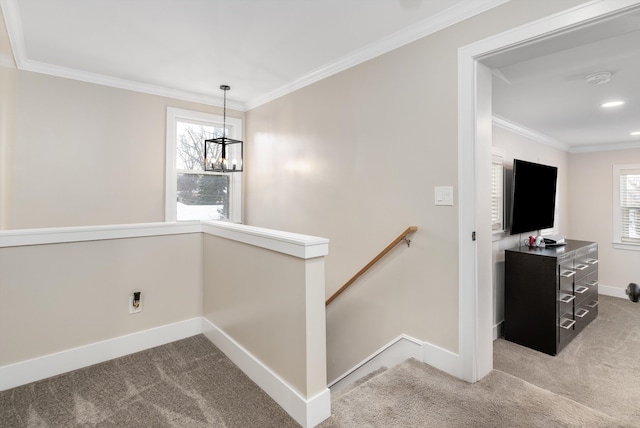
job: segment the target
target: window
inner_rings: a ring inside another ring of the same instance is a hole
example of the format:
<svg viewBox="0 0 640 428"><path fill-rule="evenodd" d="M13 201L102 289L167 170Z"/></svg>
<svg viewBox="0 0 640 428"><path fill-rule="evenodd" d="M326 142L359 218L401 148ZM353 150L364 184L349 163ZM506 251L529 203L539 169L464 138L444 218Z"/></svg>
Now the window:
<svg viewBox="0 0 640 428"><path fill-rule="evenodd" d="M228 220L241 223L241 197L242 173L221 173L207 172L203 170L204 140L223 136L223 117L200 112L179 109L168 107L167 112L166 160L166 192L165 221L204 220ZM240 119L226 117L226 135L231 138L241 139L242 123Z"/></svg>
<svg viewBox="0 0 640 428"><path fill-rule="evenodd" d="M504 154L494 148L492 152L491 183L491 214L492 230L495 234L504 232L505 223L504 220L504 169L503 164Z"/></svg>
<svg viewBox="0 0 640 428"><path fill-rule="evenodd" d="M613 169L614 233L614 244L615 248L634 249L640 250L640 164L631 164L629 165L614 165Z"/></svg>

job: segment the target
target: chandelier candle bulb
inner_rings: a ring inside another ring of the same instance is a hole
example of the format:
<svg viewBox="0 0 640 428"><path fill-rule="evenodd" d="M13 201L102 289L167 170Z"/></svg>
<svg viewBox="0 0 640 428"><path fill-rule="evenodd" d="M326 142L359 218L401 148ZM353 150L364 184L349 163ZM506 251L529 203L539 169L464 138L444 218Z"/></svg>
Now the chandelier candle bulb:
<svg viewBox="0 0 640 428"><path fill-rule="evenodd" d="M210 165L205 161L204 170L208 171L224 173L237 172L242 172L243 145L243 141L227 137L227 135L232 134L233 130L227 129L226 122L226 92L231 88L227 85L221 85L220 89L224 91L223 120L223 124L220 137L207 139L204 140L204 157L206 161L210 157L213 159ZM230 159L235 159L230 167Z"/></svg>

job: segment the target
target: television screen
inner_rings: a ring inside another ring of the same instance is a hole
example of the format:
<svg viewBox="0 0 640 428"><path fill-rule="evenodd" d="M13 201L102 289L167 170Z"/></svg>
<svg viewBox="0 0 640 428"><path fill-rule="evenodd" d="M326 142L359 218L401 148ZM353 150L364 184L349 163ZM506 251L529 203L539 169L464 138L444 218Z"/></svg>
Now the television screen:
<svg viewBox="0 0 640 428"><path fill-rule="evenodd" d="M526 232L530 232L553 227L554 222L557 176L557 167L550 166L514 159L513 170L511 202L510 231L512 235Z"/></svg>

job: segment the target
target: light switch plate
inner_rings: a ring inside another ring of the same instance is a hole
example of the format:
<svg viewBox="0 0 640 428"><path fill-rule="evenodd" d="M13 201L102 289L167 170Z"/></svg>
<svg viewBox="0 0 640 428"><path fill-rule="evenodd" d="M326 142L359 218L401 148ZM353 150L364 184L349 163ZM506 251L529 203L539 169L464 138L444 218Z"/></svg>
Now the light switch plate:
<svg viewBox="0 0 640 428"><path fill-rule="evenodd" d="M435 205L440 206L453 206L453 186L435 186L434 189L434 201Z"/></svg>

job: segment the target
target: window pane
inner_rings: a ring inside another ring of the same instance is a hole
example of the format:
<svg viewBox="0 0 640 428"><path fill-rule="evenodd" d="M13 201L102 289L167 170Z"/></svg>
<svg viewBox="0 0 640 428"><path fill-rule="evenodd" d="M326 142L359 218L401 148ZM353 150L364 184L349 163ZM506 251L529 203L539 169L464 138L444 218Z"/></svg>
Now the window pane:
<svg viewBox="0 0 640 428"><path fill-rule="evenodd" d="M636 174L625 174L623 170L623 175L620 176L620 196L622 232L622 240L626 238L636 240L640 238L640 175Z"/></svg>
<svg viewBox="0 0 640 428"><path fill-rule="evenodd" d="M227 219L229 214L229 177L225 175L197 174L177 173L177 220L208 220Z"/></svg>
<svg viewBox="0 0 640 428"><path fill-rule="evenodd" d="M496 163L492 163L491 178L491 212L492 230L497 231L503 229L503 167L501 163Z"/></svg>
<svg viewBox="0 0 640 428"><path fill-rule="evenodd" d="M176 170L185 170L202 171L204 159L204 139L223 137L223 130L222 126L218 127L177 121L177 142Z"/></svg>

